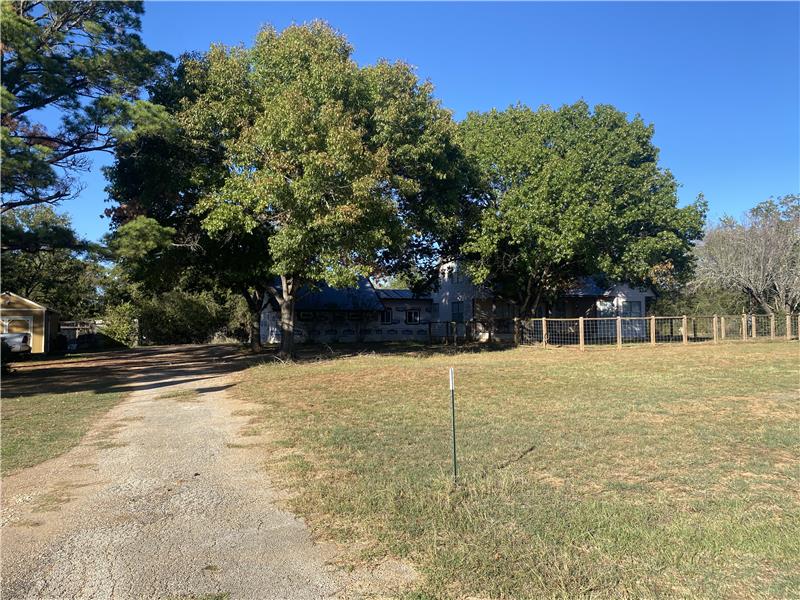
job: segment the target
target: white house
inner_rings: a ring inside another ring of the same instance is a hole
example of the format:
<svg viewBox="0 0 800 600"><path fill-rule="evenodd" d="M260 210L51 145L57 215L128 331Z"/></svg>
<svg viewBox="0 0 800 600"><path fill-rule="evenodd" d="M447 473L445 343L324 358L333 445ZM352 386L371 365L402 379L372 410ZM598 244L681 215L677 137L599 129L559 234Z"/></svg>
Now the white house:
<svg viewBox="0 0 800 600"><path fill-rule="evenodd" d="M650 288L637 288L624 284L601 286L595 278L583 278L575 287L568 290L555 302L546 307L540 307L540 316L572 318L587 317L644 316L648 302L656 297ZM467 322L471 320L508 319L518 316L517 305L493 297L487 288L473 284L468 275L458 263L452 261L441 268L438 289L431 294L433 301L433 320Z"/></svg>

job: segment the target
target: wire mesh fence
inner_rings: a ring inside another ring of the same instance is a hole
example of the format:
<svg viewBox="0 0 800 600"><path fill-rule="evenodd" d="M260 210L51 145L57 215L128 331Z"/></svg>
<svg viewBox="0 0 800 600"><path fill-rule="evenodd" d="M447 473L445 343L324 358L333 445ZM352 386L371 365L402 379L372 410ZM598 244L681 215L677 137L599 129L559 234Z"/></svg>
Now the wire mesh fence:
<svg viewBox="0 0 800 600"><path fill-rule="evenodd" d="M531 345L577 347L582 349L587 346L618 346L640 344L685 344L756 340L785 340L798 339L800 315L697 315L689 316L606 317L594 318L553 318L474 320L460 322L436 321L421 323L418 327L427 329L427 337L421 328L420 337L426 337L429 343L456 344L475 342L495 342Z"/></svg>
<svg viewBox="0 0 800 600"><path fill-rule="evenodd" d="M703 316L568 318L542 318L518 320L515 325L515 340L521 345L564 346L574 346L582 349L586 346L618 346L636 344L663 344L718 343L727 341L768 340L786 340L797 339L800 326L800 315L704 315Z"/></svg>

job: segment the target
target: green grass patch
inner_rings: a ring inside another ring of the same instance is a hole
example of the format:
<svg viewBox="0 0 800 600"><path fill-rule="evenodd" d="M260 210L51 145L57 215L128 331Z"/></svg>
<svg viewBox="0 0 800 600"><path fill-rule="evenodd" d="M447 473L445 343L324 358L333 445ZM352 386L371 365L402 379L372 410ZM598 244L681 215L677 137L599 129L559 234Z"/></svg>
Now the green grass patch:
<svg viewBox="0 0 800 600"><path fill-rule="evenodd" d="M407 354L364 356L291 365L263 365L249 369L236 389L245 399L263 404L264 428L271 430L271 461L295 491L290 506L331 537L348 543L354 562L392 555L411 561L424 576L409 598L660 597L786 597L800 594L800 537L798 391L799 356L797 343L710 345L579 352L569 349L524 348L452 355ZM460 485L453 487L450 478L450 433L447 367L456 367Z"/></svg>
<svg viewBox="0 0 800 600"><path fill-rule="evenodd" d="M169 391L159 396L158 399L170 399L179 402L185 402L189 403L202 402L196 389L178 389L176 390Z"/></svg>
<svg viewBox="0 0 800 600"><path fill-rule="evenodd" d="M4 393L2 401L0 452L3 475L32 466L59 455L76 445L87 432L96 418L104 414L122 399L123 394L97 392L90 390L70 393L10 396Z"/></svg>

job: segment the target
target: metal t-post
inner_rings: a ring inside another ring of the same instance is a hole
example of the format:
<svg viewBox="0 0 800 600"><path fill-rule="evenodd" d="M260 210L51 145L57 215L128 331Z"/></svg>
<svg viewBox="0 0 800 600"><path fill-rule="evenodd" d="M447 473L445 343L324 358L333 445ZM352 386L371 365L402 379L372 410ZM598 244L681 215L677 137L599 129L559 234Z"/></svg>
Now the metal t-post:
<svg viewBox="0 0 800 600"><path fill-rule="evenodd" d="M451 413L452 445L453 480L457 484L457 461L456 438L456 427L455 404L454 368L450 367L449 372L450 394Z"/></svg>

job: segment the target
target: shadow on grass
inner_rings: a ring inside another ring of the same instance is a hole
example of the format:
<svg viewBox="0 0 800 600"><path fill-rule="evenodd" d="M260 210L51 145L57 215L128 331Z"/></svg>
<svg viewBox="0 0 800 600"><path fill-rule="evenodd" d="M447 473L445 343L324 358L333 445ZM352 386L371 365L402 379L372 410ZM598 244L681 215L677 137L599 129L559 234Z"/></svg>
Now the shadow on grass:
<svg viewBox="0 0 800 600"><path fill-rule="evenodd" d="M475 342L460 343L456 345L450 344L428 344L409 342L376 342L372 343L310 344L296 345L296 351L295 362L304 362L374 355L426 357L441 355L454 355L466 353L476 353L508 350L516 346L510 343L497 343ZM259 355L270 357L274 360L279 360L277 346L265 348Z"/></svg>
<svg viewBox="0 0 800 600"><path fill-rule="evenodd" d="M202 393L224 390L228 385L214 385L215 378L243 370L253 365L268 362L280 362L276 347L268 347L258 353L253 353L243 346L231 345L187 345L183 346L162 346L95 352L90 354L14 363L12 374L3 377L2 392L5 398L16 398L45 393L52 394L83 392L107 393L167 389L177 385L195 382L204 382L198 390ZM298 345L295 361L300 363L368 355L402 355L422 357L505 350L512 346L496 344L427 345L410 343L377 343L369 344Z"/></svg>
<svg viewBox="0 0 800 600"><path fill-rule="evenodd" d="M13 374L2 379L3 397L12 398L45 393L56 394L92 391L96 393L130 392L144 390L154 390L197 381L212 380L219 376L238 371L265 360L265 356L249 354L240 346L209 345L205 346L180 346L137 348L120 351L100 352L84 356L79 361L74 358L15 363Z"/></svg>

